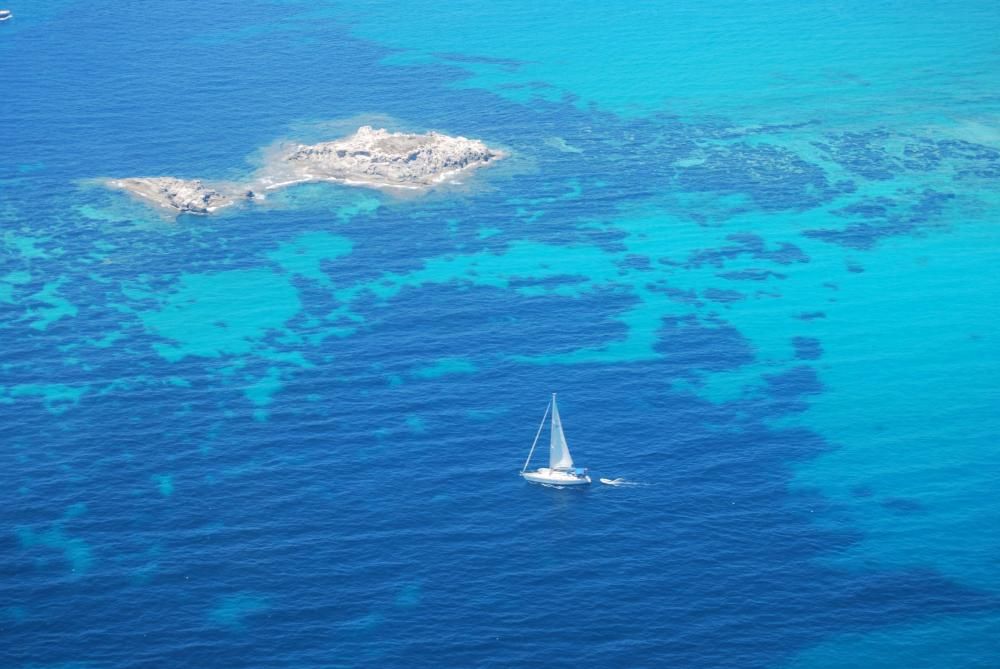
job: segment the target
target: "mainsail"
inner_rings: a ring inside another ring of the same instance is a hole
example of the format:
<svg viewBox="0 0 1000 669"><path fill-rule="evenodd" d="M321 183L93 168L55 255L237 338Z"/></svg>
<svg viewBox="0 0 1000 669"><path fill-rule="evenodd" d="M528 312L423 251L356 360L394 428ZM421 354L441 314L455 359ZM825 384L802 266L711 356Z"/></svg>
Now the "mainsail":
<svg viewBox="0 0 1000 669"><path fill-rule="evenodd" d="M549 465L551 469L569 469L573 468L573 461L568 448L561 421L556 404L556 399L553 393L552 406L551 437L550 438L550 461Z"/></svg>

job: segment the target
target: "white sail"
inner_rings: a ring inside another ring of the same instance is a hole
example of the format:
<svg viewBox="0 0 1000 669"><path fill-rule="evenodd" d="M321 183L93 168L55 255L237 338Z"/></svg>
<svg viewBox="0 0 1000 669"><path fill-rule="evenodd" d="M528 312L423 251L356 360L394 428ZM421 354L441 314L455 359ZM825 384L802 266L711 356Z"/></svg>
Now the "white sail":
<svg viewBox="0 0 1000 669"><path fill-rule="evenodd" d="M556 404L555 396L553 393L552 406L551 437L550 438L550 458L549 465L551 469L568 469L573 468L573 461L569 451L563 430L561 421Z"/></svg>

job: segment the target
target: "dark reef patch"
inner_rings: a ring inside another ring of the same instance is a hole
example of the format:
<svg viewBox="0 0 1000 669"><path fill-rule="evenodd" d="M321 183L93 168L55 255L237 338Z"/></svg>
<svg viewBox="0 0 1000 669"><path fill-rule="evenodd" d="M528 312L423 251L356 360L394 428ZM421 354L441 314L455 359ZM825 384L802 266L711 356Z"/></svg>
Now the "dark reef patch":
<svg viewBox="0 0 1000 669"><path fill-rule="evenodd" d="M726 272L717 274L721 278L737 281L765 281L770 278L785 279L787 275L769 270L757 269L750 268L745 270Z"/></svg>
<svg viewBox="0 0 1000 669"><path fill-rule="evenodd" d="M774 396L796 398L803 395L816 394L822 392L822 385L816 372L811 366L799 365L782 372L770 375L766 374L762 376L768 385L769 393Z"/></svg>
<svg viewBox="0 0 1000 669"><path fill-rule="evenodd" d="M773 262L780 265L809 262L809 258L799 247L787 242L779 242L776 248L768 248L767 243L763 237L752 233L734 233L725 238L731 243L721 247L704 249L692 253L682 266L690 268L697 268L707 264L720 268L724 266L725 261L747 255L757 260Z"/></svg>
<svg viewBox="0 0 1000 669"><path fill-rule="evenodd" d="M765 382L767 402L771 410L781 413L791 413L805 411L808 407L808 396L822 393L823 387L816 372L812 367L805 365L798 365L774 374L765 374L761 376Z"/></svg>
<svg viewBox="0 0 1000 669"><path fill-rule="evenodd" d="M823 350L820 340L811 337L797 336L792 339L792 343L795 350L795 358L802 360L816 360L823 356Z"/></svg>
<svg viewBox="0 0 1000 669"><path fill-rule="evenodd" d="M712 319L701 322L694 316L668 317L663 319L663 326L659 332L655 350L664 357L665 364L680 376L686 376L698 370L707 371L721 371L738 367L752 361L754 356L753 349L749 341L730 324Z"/></svg>
<svg viewBox="0 0 1000 669"><path fill-rule="evenodd" d="M526 287L540 287L551 288L562 285L580 284L590 280L586 275L577 275L566 274L539 278L535 277L523 277L513 276L509 279L508 284L510 288L514 289Z"/></svg>
<svg viewBox="0 0 1000 669"><path fill-rule="evenodd" d="M647 256L635 254L630 254L617 263L622 269L636 269L642 271L648 271L652 270L651 259Z"/></svg>
<svg viewBox="0 0 1000 669"><path fill-rule="evenodd" d="M745 295L735 290L721 289L711 287L705 289L702 293L706 300L721 303L730 303L740 301L745 299Z"/></svg>
<svg viewBox="0 0 1000 669"><path fill-rule="evenodd" d="M926 227L940 224L943 212L950 201L954 199L954 194L925 189L919 194L904 191L898 199L883 197L865 199L832 212L836 216L855 221L842 228L813 229L804 231L805 236L863 251L872 248L883 238L916 233Z"/></svg>
<svg viewBox="0 0 1000 669"><path fill-rule="evenodd" d="M1000 150L961 140L936 140L918 137L911 137L904 148L904 167L916 171L930 171L938 169L946 162L952 162L957 179L975 178L988 179L1000 178Z"/></svg>
<svg viewBox="0 0 1000 669"><path fill-rule="evenodd" d="M686 190L694 192L713 192L748 195L762 210L769 211L808 209L828 200L845 191L846 184L831 185L820 167L806 161L792 151L780 147L762 144L737 143L723 147L708 148L702 163L679 169L677 183Z"/></svg>
<svg viewBox="0 0 1000 669"><path fill-rule="evenodd" d="M898 135L886 129L876 129L865 132L835 134L826 136L825 141L813 143L830 159L858 176L875 181L884 181L892 179L905 171L918 172L929 172L950 168L958 179L978 178L989 179L1000 177L1000 150L967 141L952 139L936 139L911 135ZM889 147L895 144L897 148L892 151Z"/></svg>
<svg viewBox="0 0 1000 669"><path fill-rule="evenodd" d="M892 136L888 130L877 129L865 132L849 133L828 136L825 142L813 142L814 146L822 150L832 160L851 172L866 179L877 181L892 179L901 169L900 162L889 154L882 145Z"/></svg>

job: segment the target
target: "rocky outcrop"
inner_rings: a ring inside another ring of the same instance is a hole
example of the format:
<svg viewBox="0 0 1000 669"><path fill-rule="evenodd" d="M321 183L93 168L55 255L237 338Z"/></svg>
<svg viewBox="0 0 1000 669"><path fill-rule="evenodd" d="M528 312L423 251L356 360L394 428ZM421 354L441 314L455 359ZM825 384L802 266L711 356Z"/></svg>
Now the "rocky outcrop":
<svg viewBox="0 0 1000 669"><path fill-rule="evenodd" d="M338 140L311 145L291 144L273 152L265 165L255 173L248 184L210 185L200 180L186 180L169 177L110 179L103 182L109 187L125 191L153 203L180 213L208 214L241 201L260 199L259 193L305 182L332 181L356 187L426 189L451 178L461 172L478 168L503 158L505 154L479 141L432 132L421 134L397 133L364 125L350 136Z"/></svg>
<svg viewBox="0 0 1000 669"><path fill-rule="evenodd" d="M233 204L241 199L250 199L254 197L253 191L245 189L239 196L234 188L232 192L207 185L200 180L184 180L171 177L142 177L138 178L114 179L105 182L109 187L122 190L158 205L182 213L209 214L219 209Z"/></svg>
<svg viewBox="0 0 1000 669"><path fill-rule="evenodd" d="M291 182L328 180L363 186L425 188L445 180L461 171L481 167L504 156L501 152L488 147L481 141L449 136L434 132L422 134L394 133L364 125L355 134L339 140L312 145L293 145L258 174L265 187L281 186Z"/></svg>

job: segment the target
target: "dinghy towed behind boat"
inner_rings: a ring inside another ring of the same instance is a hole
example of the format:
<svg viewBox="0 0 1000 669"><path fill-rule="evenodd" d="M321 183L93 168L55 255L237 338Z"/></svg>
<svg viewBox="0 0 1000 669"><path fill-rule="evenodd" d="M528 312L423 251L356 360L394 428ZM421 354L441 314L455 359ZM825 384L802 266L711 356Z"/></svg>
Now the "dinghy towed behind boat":
<svg viewBox="0 0 1000 669"><path fill-rule="evenodd" d="M4 9L0 9L0 21L4 21L9 20L13 16L11 11Z"/></svg>
<svg viewBox="0 0 1000 669"><path fill-rule="evenodd" d="M564 434L556 402L556 394L553 392L552 398L546 410L525 464L520 473L523 478L530 482L558 486L583 485L590 484L591 480L586 469L575 468ZM552 414L550 432L549 466L530 471L527 469L550 410Z"/></svg>

